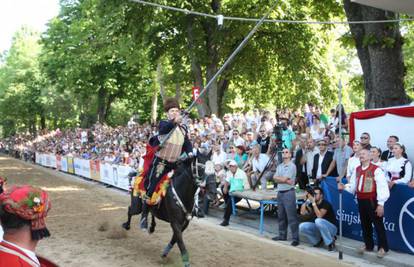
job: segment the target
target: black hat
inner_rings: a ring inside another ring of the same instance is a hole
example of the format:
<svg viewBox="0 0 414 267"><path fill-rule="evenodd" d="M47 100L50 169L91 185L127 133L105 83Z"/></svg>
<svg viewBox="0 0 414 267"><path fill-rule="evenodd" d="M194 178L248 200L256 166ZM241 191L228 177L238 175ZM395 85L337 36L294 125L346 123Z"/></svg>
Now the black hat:
<svg viewBox="0 0 414 267"><path fill-rule="evenodd" d="M164 102L164 111L167 112L172 108L176 108L180 109L180 106L176 98L174 98L170 97L172 98L167 98Z"/></svg>

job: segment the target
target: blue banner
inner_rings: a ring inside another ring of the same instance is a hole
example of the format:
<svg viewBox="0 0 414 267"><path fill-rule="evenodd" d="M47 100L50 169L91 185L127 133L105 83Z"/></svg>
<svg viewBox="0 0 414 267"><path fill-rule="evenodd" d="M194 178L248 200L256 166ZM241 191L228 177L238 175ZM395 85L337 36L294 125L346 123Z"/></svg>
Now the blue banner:
<svg viewBox="0 0 414 267"><path fill-rule="evenodd" d="M391 194L384 207L384 224L386 231L388 243L390 249L407 253L414 254L414 189L410 188L406 185L394 185L391 190ZM343 227L343 236L362 241L362 231L360 223L360 218L356 201L355 196L345 191L342 193L343 199L342 223ZM339 203L339 193L336 181L334 177L328 177L321 184L325 194L325 199L331 203L334 209L337 218L339 223L340 218Z"/></svg>

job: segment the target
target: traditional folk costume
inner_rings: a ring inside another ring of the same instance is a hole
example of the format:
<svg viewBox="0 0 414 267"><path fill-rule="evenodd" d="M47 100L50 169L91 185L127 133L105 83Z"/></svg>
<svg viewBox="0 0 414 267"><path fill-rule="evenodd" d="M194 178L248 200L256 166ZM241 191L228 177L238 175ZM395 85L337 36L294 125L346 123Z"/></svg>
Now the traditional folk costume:
<svg viewBox="0 0 414 267"><path fill-rule="evenodd" d="M356 193L358 204L364 241L366 250L370 251L374 249L373 231L372 224L374 224L377 235L378 243L378 250L382 247L386 253L388 250L388 245L386 237L385 228L383 222L383 218L376 215L376 210L378 205L384 206L390 195L386 177L383 171L377 166L371 163L366 167L358 166L351 177L350 182L344 189L351 193Z"/></svg>
<svg viewBox="0 0 414 267"><path fill-rule="evenodd" d="M34 240L38 240L51 235L45 225L45 218L51 206L50 201L46 192L40 189L25 185L26 186L14 186L0 195L0 215L2 220L13 220L14 217L8 215L14 215L18 217L22 220L27 221L31 223L31 238ZM45 267L56 266L56 265L47 260L37 256L34 252L19 246L4 239L0 244L0 267ZM7 235L7 225L14 222L6 221L2 221ZM20 229L18 228L12 229L17 231Z"/></svg>
<svg viewBox="0 0 414 267"><path fill-rule="evenodd" d="M151 146L157 148L151 164L145 176L145 182L144 182L146 193L143 198L143 204L141 224L142 229L147 229L147 219L148 209L147 205L152 205L156 204L161 200L159 199L153 200L152 196L157 185L165 175L169 174L171 176L177 162L183 153L187 154L188 156L192 156L192 145L188 137L185 125L175 124L173 120L162 120L159 124L159 135L151 138L149 142ZM164 109L167 114L169 110L173 108L179 108L179 104L175 98L168 98L164 104Z"/></svg>

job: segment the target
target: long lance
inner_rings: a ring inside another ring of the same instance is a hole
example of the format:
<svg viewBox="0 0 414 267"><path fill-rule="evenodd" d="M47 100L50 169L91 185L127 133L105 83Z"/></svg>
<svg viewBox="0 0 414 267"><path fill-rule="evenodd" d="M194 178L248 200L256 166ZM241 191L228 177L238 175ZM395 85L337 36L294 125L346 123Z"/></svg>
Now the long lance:
<svg viewBox="0 0 414 267"><path fill-rule="evenodd" d="M204 88L200 93L193 101L190 105L185 111L184 114L188 114L195 105L197 102L205 93L210 87L212 84L218 77L227 67L241 50L242 50L247 43L256 32L258 29L264 22L277 5L278 1L275 1L275 2L262 18L260 19L248 34L238 46L227 59L221 67L215 74L208 82ZM174 132L175 127L173 130L169 132L165 138L160 142L159 148L162 148L166 140L167 141L168 140L170 135Z"/></svg>

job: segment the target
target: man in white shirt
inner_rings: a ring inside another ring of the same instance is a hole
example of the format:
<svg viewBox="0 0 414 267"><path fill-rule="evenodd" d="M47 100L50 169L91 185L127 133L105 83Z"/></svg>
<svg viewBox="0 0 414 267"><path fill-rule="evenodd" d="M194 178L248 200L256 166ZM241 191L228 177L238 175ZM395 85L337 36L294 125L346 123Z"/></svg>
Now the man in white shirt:
<svg viewBox="0 0 414 267"><path fill-rule="evenodd" d="M240 136L239 131L237 129L233 129L232 133L232 137L229 141L233 143L235 147L240 146L245 146L245 142L243 138L241 137Z"/></svg>
<svg viewBox="0 0 414 267"><path fill-rule="evenodd" d="M252 151L253 155L252 162L252 170L253 172L251 177L252 185L252 186L256 185L257 181L264 170L270 159L268 155L263 153L260 153L261 149L261 145L257 144L253 147ZM269 167L268 170L265 170L265 173L261 176L260 181L261 185L261 189L264 190L267 188L267 181L272 180L273 178L273 174L270 169Z"/></svg>
<svg viewBox="0 0 414 267"><path fill-rule="evenodd" d="M388 200L390 193L384 172L377 166L371 163L370 158L370 150L367 148L363 148L359 154L361 165L357 167L355 171L352 175L349 184L345 185L341 183L338 184L338 190L346 190L351 193L356 194L357 198L363 236L365 245L358 250L361 254L367 251L372 251L374 247L373 231L372 226L374 224L377 235L378 249L377 257L383 258L388 250L388 245L383 221L384 209L384 203Z"/></svg>
<svg viewBox="0 0 414 267"><path fill-rule="evenodd" d="M319 149L315 146L315 140L314 140L311 138L310 137L307 141L306 152L306 157L305 155L306 161L306 168L308 176L308 177L312 177L312 170L313 166L314 156L319 153Z"/></svg>

